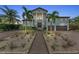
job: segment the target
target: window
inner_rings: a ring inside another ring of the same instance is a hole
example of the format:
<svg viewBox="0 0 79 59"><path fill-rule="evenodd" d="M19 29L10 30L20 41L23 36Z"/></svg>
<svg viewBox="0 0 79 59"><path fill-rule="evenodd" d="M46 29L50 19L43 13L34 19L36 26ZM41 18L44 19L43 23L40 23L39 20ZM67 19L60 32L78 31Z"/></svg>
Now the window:
<svg viewBox="0 0 79 59"><path fill-rule="evenodd" d="M42 14L40 13L37 14L37 19L42 19Z"/></svg>

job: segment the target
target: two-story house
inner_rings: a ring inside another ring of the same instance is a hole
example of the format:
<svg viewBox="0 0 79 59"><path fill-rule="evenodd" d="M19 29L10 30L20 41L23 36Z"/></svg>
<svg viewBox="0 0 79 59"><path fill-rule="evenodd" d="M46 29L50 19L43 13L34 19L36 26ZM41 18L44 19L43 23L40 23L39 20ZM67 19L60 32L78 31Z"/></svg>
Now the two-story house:
<svg viewBox="0 0 79 59"><path fill-rule="evenodd" d="M38 29L44 30L42 29L47 28L45 29L50 30L51 24L52 26L52 30L56 30L54 31L59 30L69 30L69 17L65 16L58 16L60 17L56 18L56 22L54 23L51 21L48 20L48 11L45 9L39 7L37 8L33 10L32 9L33 20L32 21L28 21L28 19L25 23L25 20L23 23L28 26L36 27ZM52 24L50 23L52 22ZM27 23L26 24L26 22L27 22Z"/></svg>

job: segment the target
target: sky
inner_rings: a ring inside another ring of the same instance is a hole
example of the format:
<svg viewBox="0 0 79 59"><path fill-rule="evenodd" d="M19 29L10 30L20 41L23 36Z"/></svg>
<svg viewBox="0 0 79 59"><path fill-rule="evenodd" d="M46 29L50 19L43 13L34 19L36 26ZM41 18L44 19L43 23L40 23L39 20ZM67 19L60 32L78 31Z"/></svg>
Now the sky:
<svg viewBox="0 0 79 59"><path fill-rule="evenodd" d="M47 12L50 13L54 11L58 11L59 12L59 16L69 16L71 18L75 18L73 17L79 16L79 5L24 5L25 6L28 10L32 10L39 7L43 8L49 11ZM22 7L23 5L8 5L7 6L12 9L17 10L19 16L20 15L21 16L23 11ZM0 9L0 14L4 14L3 13ZM1 8L3 8L3 5L0 5Z"/></svg>

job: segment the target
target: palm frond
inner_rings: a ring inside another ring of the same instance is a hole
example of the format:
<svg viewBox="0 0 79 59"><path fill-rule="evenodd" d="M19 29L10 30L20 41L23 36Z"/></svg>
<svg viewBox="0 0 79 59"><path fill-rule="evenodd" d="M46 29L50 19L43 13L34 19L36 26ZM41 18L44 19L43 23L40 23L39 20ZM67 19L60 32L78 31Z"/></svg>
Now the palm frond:
<svg viewBox="0 0 79 59"><path fill-rule="evenodd" d="M21 7L23 8L24 12L27 12L27 8L25 6Z"/></svg>
<svg viewBox="0 0 79 59"><path fill-rule="evenodd" d="M6 6L3 7L8 11L11 10Z"/></svg>
<svg viewBox="0 0 79 59"><path fill-rule="evenodd" d="M0 8L0 10L1 10L6 14L9 12L3 8Z"/></svg>

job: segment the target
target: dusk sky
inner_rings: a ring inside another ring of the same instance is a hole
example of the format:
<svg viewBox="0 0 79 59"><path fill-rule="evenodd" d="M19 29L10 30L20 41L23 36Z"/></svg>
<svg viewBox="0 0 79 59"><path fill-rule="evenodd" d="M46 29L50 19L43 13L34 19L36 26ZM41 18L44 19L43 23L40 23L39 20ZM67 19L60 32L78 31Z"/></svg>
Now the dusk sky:
<svg viewBox="0 0 79 59"><path fill-rule="evenodd" d="M59 16L70 16L72 18L78 16L79 16L79 6L77 5L25 5L26 8L30 10L32 10L39 7L43 8L49 11L47 12L50 13L54 11L58 11L59 12ZM8 7L12 9L13 9L17 10L19 15L21 16L23 11L22 9L22 5L9 5ZM0 9L0 14L2 14L3 13ZM0 7L3 7L1 4Z"/></svg>

